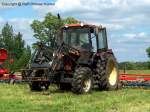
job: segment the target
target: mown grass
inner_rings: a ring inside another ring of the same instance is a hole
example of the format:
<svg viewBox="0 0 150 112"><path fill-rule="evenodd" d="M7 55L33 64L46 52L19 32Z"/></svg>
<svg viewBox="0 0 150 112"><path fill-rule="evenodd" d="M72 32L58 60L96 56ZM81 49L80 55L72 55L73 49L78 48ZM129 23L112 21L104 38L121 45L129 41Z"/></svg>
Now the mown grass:
<svg viewBox="0 0 150 112"><path fill-rule="evenodd" d="M44 92L31 92L27 84L20 84L12 85L4 84L0 84L0 112L150 112L150 90L146 89L123 89L116 91L93 91L92 94L80 95L76 95L71 92L62 92L56 90L58 89L54 86L51 86L49 90Z"/></svg>

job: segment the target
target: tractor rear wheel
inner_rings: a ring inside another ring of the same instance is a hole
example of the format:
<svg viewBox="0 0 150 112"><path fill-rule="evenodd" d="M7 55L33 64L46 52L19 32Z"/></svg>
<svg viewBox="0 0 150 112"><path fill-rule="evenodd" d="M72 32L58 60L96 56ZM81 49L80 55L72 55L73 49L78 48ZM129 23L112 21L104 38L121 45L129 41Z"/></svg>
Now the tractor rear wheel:
<svg viewBox="0 0 150 112"><path fill-rule="evenodd" d="M80 94L87 93L91 92L93 83L93 80L91 70L87 67L82 67L78 68L75 70L74 77L72 84L72 91L77 94Z"/></svg>
<svg viewBox="0 0 150 112"><path fill-rule="evenodd" d="M116 60L113 55L111 55L106 59L108 60L102 61L96 65L101 68L99 68L100 70L99 69L100 73L99 71L100 78L99 83L98 85L100 90L114 90L118 88L119 79L119 75L118 66Z"/></svg>

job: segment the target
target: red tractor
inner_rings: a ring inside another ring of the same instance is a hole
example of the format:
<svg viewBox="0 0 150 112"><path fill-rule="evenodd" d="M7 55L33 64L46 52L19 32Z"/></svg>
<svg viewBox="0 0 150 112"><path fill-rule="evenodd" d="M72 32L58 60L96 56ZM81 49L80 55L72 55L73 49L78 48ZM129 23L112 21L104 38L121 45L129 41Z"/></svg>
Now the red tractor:
<svg viewBox="0 0 150 112"><path fill-rule="evenodd" d="M53 53L52 59L49 55L48 48L45 44L41 42L37 43L38 48L35 51L30 62L28 69L23 70L22 73L23 79L29 81L29 83L31 90L37 90L48 89L48 86L53 83L58 85L61 90L67 89L71 89L73 92L78 94L89 93L94 86L98 86L100 90L114 90L118 88L119 76L118 71L118 67L116 59L111 49L108 48L106 28L99 26L92 25L86 24L69 24L61 28L60 33L57 39L57 43L58 47Z"/></svg>

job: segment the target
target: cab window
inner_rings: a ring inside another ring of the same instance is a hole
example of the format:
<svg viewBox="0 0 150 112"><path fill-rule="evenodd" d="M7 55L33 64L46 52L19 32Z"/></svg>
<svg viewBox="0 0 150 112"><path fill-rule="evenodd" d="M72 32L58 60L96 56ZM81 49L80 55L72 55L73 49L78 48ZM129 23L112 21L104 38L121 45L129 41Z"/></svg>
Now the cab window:
<svg viewBox="0 0 150 112"><path fill-rule="evenodd" d="M98 49L106 49L107 47L107 42L106 38L107 40L106 33L106 29L101 29L100 31L99 29L98 38Z"/></svg>
<svg viewBox="0 0 150 112"><path fill-rule="evenodd" d="M96 39L96 35L93 33L91 33L91 37L92 45L92 50L93 52L97 52L97 46Z"/></svg>

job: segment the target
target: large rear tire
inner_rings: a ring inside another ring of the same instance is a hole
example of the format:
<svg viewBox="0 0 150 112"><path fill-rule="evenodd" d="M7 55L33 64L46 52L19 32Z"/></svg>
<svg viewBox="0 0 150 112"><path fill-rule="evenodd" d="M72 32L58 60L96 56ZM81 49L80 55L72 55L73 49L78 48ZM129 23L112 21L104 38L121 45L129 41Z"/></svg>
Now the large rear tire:
<svg viewBox="0 0 150 112"><path fill-rule="evenodd" d="M98 70L99 68L99 72L100 78L99 83L98 85L100 90L114 90L118 88L119 79L119 75L118 66L116 60L113 55L110 55L107 59L103 61L99 61L97 65L98 68L99 66Z"/></svg>
<svg viewBox="0 0 150 112"><path fill-rule="evenodd" d="M79 67L81 68L77 68L75 71L73 80L72 85L72 91L77 94L82 94L91 92L93 83L93 78L92 77L91 70L87 67Z"/></svg>

